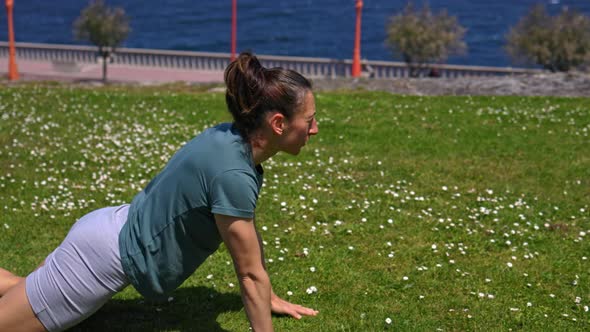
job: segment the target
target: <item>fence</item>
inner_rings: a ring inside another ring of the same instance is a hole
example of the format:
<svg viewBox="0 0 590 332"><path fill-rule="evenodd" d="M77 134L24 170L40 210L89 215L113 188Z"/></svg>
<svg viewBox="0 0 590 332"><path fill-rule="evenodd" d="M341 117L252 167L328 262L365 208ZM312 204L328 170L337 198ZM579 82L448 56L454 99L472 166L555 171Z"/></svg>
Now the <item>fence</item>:
<svg viewBox="0 0 590 332"><path fill-rule="evenodd" d="M121 65L162 67L187 70L223 71L230 60L230 53L175 51L147 49L119 48L111 60L112 63ZM56 66L88 64L95 63L100 60L98 56L96 47L52 44L24 43L16 43L17 59L53 62ZM265 67L281 67L295 70L306 76L313 78L326 77L324 78L350 77L352 61L339 59L261 55L257 55ZM542 70L504 67L465 66L440 64L435 66L438 77L490 76L527 74L543 72ZM385 79L400 77L409 77L409 70L405 63L400 62L362 60L363 76L367 77ZM0 57L8 57L8 42L0 42Z"/></svg>

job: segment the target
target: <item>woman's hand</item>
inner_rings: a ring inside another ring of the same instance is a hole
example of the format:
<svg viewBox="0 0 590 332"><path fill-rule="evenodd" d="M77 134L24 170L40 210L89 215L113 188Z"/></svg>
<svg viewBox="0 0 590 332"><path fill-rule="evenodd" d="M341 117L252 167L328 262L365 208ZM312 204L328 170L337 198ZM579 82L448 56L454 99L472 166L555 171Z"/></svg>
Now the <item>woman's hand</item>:
<svg viewBox="0 0 590 332"><path fill-rule="evenodd" d="M299 305L291 303L282 299L272 292L271 297L271 311L275 314L285 315L289 315L296 319L300 319L304 316L316 316L319 311Z"/></svg>

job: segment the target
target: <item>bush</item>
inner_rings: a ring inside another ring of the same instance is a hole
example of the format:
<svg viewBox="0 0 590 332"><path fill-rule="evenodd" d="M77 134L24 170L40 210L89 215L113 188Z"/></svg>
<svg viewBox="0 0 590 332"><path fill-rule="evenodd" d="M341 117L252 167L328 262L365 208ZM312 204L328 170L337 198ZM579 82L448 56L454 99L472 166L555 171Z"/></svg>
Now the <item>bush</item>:
<svg viewBox="0 0 590 332"><path fill-rule="evenodd" d="M467 49L463 39L466 29L461 26L455 17L450 15L444 10L436 14L432 13L428 5L424 5L422 9L416 10L413 4L409 3L400 14L391 17L387 29L387 38L386 43L396 55L400 55L407 64L410 70L410 76L415 77L419 76L432 66L431 62L445 62L449 55L462 53Z"/></svg>
<svg viewBox="0 0 590 332"><path fill-rule="evenodd" d="M553 72L560 71L567 71L590 61L590 19L582 14L571 10L564 10L558 15L553 17L547 14L545 8L541 3L532 7L528 14L519 21L516 26L512 28L507 36L506 50L514 60L535 63Z"/></svg>
<svg viewBox="0 0 590 332"><path fill-rule="evenodd" d="M122 8L111 8L105 5L102 0L95 0L90 2L73 24L75 38L79 40L86 40L97 46L99 54L102 58L103 66L103 81L106 82L107 78L107 64L110 57L127 37L130 31L129 20Z"/></svg>

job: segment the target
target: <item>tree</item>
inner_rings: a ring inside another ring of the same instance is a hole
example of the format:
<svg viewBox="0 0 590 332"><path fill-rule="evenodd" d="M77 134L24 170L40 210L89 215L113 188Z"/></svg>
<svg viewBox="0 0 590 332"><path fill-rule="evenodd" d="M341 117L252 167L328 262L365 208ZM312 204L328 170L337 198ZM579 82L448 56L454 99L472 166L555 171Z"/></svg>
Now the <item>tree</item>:
<svg viewBox="0 0 590 332"><path fill-rule="evenodd" d="M410 70L410 76L415 77L419 76L427 69L432 67L432 63L446 61L449 55L462 54L467 48L463 40L466 29L462 27L454 16L450 16L445 10L433 14L428 5L424 5L422 9L416 10L412 2L409 2L401 13L391 17L387 29L387 36L386 43L392 50L395 55L400 55L407 64Z"/></svg>
<svg viewBox="0 0 590 332"><path fill-rule="evenodd" d="M528 14L519 21L510 31L507 36L506 51L516 61L523 61L535 63L553 72L560 71L567 71L590 61L590 19L578 12L565 9L558 15L553 17L547 14L545 7L540 3L531 8Z"/></svg>
<svg viewBox="0 0 590 332"><path fill-rule="evenodd" d="M76 39L88 41L97 46L99 55L102 57L103 69L103 82L107 82L107 64L111 55L115 53L116 49L127 37L130 31L129 20L122 8L113 8L106 6L102 0L92 0L87 7L83 9L80 15L73 24L74 35Z"/></svg>

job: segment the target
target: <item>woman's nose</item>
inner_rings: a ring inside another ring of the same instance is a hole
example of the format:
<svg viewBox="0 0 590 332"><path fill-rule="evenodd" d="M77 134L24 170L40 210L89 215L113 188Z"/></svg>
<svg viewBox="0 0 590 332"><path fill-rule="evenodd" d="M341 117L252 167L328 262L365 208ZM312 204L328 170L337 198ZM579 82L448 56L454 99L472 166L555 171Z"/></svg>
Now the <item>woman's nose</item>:
<svg viewBox="0 0 590 332"><path fill-rule="evenodd" d="M318 121L314 120L311 127L309 131L309 135L317 135L319 131L317 122Z"/></svg>

